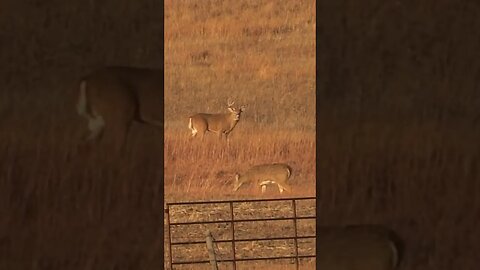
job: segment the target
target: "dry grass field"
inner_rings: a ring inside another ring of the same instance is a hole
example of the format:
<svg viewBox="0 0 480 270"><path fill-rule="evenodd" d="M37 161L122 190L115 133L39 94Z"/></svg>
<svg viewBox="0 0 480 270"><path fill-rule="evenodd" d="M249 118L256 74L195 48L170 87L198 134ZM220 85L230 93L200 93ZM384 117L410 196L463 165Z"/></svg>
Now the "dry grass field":
<svg viewBox="0 0 480 270"><path fill-rule="evenodd" d="M292 192L285 196L315 196L315 1L198 1L165 1L165 139L164 152L165 168L164 173L165 201L270 197L279 197L277 187L268 187L266 195L261 195L259 187L250 186L242 187L236 194L232 191L235 172L243 172L253 165L277 162L288 163L293 169ZM220 142L215 134L207 134L204 141L190 138L190 131L187 126L189 116L199 112L222 113L227 111L227 101L231 97L235 102L235 106L247 105L240 121L229 137L229 144ZM266 242L246 247L250 252L249 256L281 255L291 251L291 243L277 242L278 251L268 247L275 243ZM185 250L174 250L183 260L205 258L205 247L196 246ZM258 223L257 234L274 231L281 235L291 234L289 226L279 224L278 230ZM272 262L259 262L239 264L240 269L271 269ZM182 232L186 236L204 231L198 228L187 228ZM289 262L284 267L282 262L275 264L278 269L293 269ZM314 253L314 241L303 245ZM312 222L309 228L314 231L316 226ZM206 207L203 212L214 215ZM246 208L246 212L259 210ZM172 210L172 216L179 214ZM246 228L239 232L248 232Z"/></svg>
<svg viewBox="0 0 480 270"><path fill-rule="evenodd" d="M165 53L161 48L161 1L57 1L10 1L3 2L0 11L0 79L2 83L0 90L0 269L160 269L164 264L163 194L166 201L266 197L279 197L274 187L264 195L248 186L235 193L231 192L234 173L258 163L285 162L294 167L292 196L318 196L318 225L381 223L390 226L403 237L406 248L404 270L478 269L480 206L479 198L480 126L478 80L478 7L473 1L367 1L358 6L354 0L340 2L233 0L165 1ZM165 65L165 132L135 124L126 156L118 156L106 151L83 151L77 145L86 123L74 112L78 79L93 69L108 65L159 67L163 58ZM228 97L248 106L240 122L231 135L229 147L220 143L211 135L202 142L189 139L188 116L198 112L225 112ZM273 269L268 265L257 263L247 269ZM315 66L318 70L318 90L315 85ZM292 269L286 265L275 265L275 269ZM318 61L314 61L316 44L319 50ZM316 28L321 42L314 40ZM315 15L316 4L321 10Z"/></svg>
<svg viewBox="0 0 480 270"><path fill-rule="evenodd" d="M209 199L218 190L231 189L234 171L242 171L255 164L269 162L286 162L293 166L296 180L300 183L297 194L312 194L315 183L315 1L298 1L289 3L253 1L206 1L201 3L185 1L165 1L165 193L167 200L202 196ZM246 111L242 114L242 118L230 137L231 141L229 148L219 142L215 135L209 134L205 143L189 139L188 117L198 112L221 113L226 112L226 104L229 97L236 101L237 106L247 104Z"/></svg>

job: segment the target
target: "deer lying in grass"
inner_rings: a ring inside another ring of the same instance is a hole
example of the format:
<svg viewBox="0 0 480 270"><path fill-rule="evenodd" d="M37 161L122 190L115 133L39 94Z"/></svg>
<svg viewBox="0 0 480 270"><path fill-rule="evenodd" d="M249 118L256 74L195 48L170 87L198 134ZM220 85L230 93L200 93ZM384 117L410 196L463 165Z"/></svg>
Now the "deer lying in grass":
<svg viewBox="0 0 480 270"><path fill-rule="evenodd" d="M256 185L261 186L262 193L265 193L267 184L276 184L281 194L284 190L291 191L290 187L287 183L292 173L291 167L286 164L278 163L273 164L267 164L257 165L252 167L242 175L237 173L236 176L233 191L237 191L243 184L248 183L253 183Z"/></svg>
<svg viewBox="0 0 480 270"><path fill-rule="evenodd" d="M399 237L394 232L387 228L379 225L357 225L342 227L323 227L317 225L316 231L318 244L317 245L317 259L318 269L333 270L393 270L398 269L403 254L403 246Z"/></svg>
<svg viewBox="0 0 480 270"><path fill-rule="evenodd" d="M204 113L198 113L189 117L189 122L188 126L192 133L192 137L195 137L199 133L203 139L206 132L216 133L220 139L223 137L228 141L228 136L239 122L241 113L245 110L245 106L241 106L241 107L237 109L233 107L234 103L233 101L228 100L227 107L229 112L225 113L214 114Z"/></svg>

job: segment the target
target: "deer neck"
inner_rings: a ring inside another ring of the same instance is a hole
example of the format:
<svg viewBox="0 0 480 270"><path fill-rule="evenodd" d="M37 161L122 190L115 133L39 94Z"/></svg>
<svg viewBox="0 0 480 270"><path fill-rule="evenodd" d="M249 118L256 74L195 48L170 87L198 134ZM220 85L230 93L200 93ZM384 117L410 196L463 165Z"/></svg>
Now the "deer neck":
<svg viewBox="0 0 480 270"><path fill-rule="evenodd" d="M228 124L229 122L229 130L231 130L235 127L239 120L237 119L235 119L235 114L231 114L227 117L229 118Z"/></svg>

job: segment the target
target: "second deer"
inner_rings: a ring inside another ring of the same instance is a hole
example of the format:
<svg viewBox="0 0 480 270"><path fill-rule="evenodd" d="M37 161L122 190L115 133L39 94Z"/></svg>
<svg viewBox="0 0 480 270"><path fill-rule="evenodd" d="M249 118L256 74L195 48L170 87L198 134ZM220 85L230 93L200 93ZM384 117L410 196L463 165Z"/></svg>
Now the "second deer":
<svg viewBox="0 0 480 270"><path fill-rule="evenodd" d="M292 191L290 187L287 183L292 173L292 169L289 165L280 163L274 163L272 164L267 164L257 165L252 167L242 175L237 173L236 176L233 191L237 191L243 184L248 183L252 183L261 187L262 193L265 193L268 184L276 184L281 194L284 190L288 191Z"/></svg>

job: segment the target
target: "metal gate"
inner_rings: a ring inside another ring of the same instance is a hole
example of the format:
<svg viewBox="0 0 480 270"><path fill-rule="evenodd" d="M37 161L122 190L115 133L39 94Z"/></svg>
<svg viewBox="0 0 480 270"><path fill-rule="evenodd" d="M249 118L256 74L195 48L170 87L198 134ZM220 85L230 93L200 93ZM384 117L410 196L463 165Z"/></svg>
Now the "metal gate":
<svg viewBox="0 0 480 270"><path fill-rule="evenodd" d="M315 204L316 197L298 197L296 198L253 199L247 200L229 200L182 202L178 202L166 203L165 213L167 218L169 266L172 270L176 265L199 264L205 264L210 263L210 259L179 260L177 261L172 258L172 247L175 246L195 245L204 244L205 240L193 241L172 241L172 228L198 224L228 224L230 231L230 239L214 240L214 243L231 243L231 258L218 259L217 262L231 262L234 270L237 268L237 262L244 261L274 260L283 259L289 259L294 260L297 270L299 267L299 259L308 258L316 258L315 253L311 254L299 254L298 240L303 239L315 239L315 234L311 235L298 235L298 220L316 220L315 214L303 216L298 214L297 204L301 201L311 200ZM293 240L294 246L294 255L284 256L255 257L243 258L239 258L236 253L236 244L242 242L249 242L260 241L266 240ZM285 221L291 219L293 228L293 235L282 237L266 237L262 238L248 237L237 238L235 225L241 222L243 223L267 221ZM228 218L223 218L220 220L199 220L176 222L171 222L172 207L183 205L213 205L211 204L222 205L228 205ZM234 210L235 206L241 204L249 203L253 204L261 202L281 202L279 201L291 202L291 216L256 218L236 218Z"/></svg>

